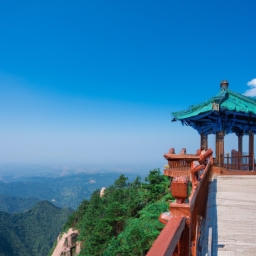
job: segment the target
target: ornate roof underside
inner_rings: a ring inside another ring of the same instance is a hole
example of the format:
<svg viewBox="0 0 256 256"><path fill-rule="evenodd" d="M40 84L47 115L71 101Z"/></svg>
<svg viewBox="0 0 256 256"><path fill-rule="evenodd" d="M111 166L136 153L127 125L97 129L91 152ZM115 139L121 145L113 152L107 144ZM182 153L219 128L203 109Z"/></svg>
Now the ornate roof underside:
<svg viewBox="0 0 256 256"><path fill-rule="evenodd" d="M220 131L224 131L226 134L231 133L244 134L248 134L251 132L256 135L256 101L252 98L234 92L228 89L225 90L223 90L215 96L208 100L200 104L194 105L189 107L189 109L185 111L175 112L171 113L174 117L173 121L181 121L183 125L187 125L192 127L197 130L201 134L215 134Z"/></svg>

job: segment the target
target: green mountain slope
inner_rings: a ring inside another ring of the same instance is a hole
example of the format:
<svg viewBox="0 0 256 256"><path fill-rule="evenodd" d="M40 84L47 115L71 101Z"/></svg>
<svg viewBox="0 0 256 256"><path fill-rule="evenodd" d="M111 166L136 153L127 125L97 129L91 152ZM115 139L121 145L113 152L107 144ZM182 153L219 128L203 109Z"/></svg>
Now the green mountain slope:
<svg viewBox="0 0 256 256"><path fill-rule="evenodd" d="M61 230L63 225L73 210L59 208L47 201L40 201L30 210L24 213L12 214L4 212L0 212L0 256L22 256L26 255L33 256L44 256L48 254L54 242Z"/></svg>
<svg viewBox="0 0 256 256"><path fill-rule="evenodd" d="M33 198L28 198L14 197L7 195L0 195L0 211L2 211L10 213L19 213L28 211L30 209L40 201L39 199Z"/></svg>
<svg viewBox="0 0 256 256"><path fill-rule="evenodd" d="M80 234L78 239L82 242L82 250L80 253L81 256L92 255L101 255L105 256L122 255L145 255L164 226L164 225L158 221L159 214L168 210L168 200L173 199L167 188L170 182L168 178L160 174L159 169L153 169L142 183L139 176L132 182L128 184L126 176L122 175L116 180L114 184L105 190L104 196L100 197L99 189L93 193L89 201L85 200L69 218L64 227L66 231L70 226L79 230Z"/></svg>

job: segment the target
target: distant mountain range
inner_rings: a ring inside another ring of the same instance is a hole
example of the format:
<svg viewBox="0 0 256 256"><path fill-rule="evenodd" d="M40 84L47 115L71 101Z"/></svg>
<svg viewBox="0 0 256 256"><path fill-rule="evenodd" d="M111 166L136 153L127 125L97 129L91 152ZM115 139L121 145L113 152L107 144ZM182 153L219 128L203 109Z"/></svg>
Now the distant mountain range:
<svg viewBox="0 0 256 256"><path fill-rule="evenodd" d="M47 256L68 217L72 212L71 208L76 209L79 204L85 199L89 199L92 193L97 189L111 185L117 179L120 174L115 172L111 173L107 172L105 173L101 172L99 173L82 173L62 176L32 177L22 176L18 178L9 180L5 179L0 180L0 256ZM130 174L129 178L134 178L138 174Z"/></svg>
<svg viewBox="0 0 256 256"><path fill-rule="evenodd" d="M25 212L29 210L41 200L34 198L27 198L15 197L7 195L0 195L0 211L11 213L20 213Z"/></svg>
<svg viewBox="0 0 256 256"><path fill-rule="evenodd" d="M81 174L76 174L59 177L23 177L16 181L6 182L0 180L0 195L6 195L14 197L30 198L30 201L23 202L26 204L33 204L33 200L31 198L42 200L47 200L60 207L68 207L76 209L83 199L89 199L94 190L109 186L121 174L117 173L79 173ZM21 199L11 199L10 206L3 206L3 198L0 197L0 210L11 212L16 212L21 211L18 209L23 203ZM14 208L15 200L17 200L17 209ZM22 207L21 213L27 207Z"/></svg>
<svg viewBox="0 0 256 256"><path fill-rule="evenodd" d="M0 212L0 256L22 256L26 255L33 256L33 255L40 256L46 256L49 252L69 215L74 211L68 208L62 209L47 201L40 201L30 210L24 213L12 214L5 212Z"/></svg>

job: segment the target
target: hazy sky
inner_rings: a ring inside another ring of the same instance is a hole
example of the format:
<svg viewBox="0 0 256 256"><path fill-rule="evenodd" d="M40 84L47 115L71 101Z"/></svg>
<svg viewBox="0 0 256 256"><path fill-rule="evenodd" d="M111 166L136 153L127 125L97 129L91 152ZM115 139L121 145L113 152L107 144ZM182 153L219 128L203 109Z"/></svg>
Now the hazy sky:
<svg viewBox="0 0 256 256"><path fill-rule="evenodd" d="M184 127L179 123L172 123L171 111L185 110L189 106L206 100L219 92L219 82L224 79L229 80L231 90L242 93L251 88L247 95L254 93L256 82L255 49L256 27L255 13L256 5L255 0L217 1L131 1L52 1L10 1L0 2L0 111L1 115L0 130L0 163L20 163L94 163L106 165L113 164L150 164L154 167L161 167L165 162L162 156L171 147L175 147L177 152L183 147L193 154L199 146L199 135L191 127ZM238 143L228 135L226 144L228 150ZM214 138L210 137L208 142L213 143Z"/></svg>

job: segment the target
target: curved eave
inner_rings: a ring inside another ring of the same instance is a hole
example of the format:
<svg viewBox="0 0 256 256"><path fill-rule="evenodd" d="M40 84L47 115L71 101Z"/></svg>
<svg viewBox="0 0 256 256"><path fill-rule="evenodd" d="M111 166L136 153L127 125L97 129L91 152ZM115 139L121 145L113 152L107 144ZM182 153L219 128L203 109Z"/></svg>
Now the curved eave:
<svg viewBox="0 0 256 256"><path fill-rule="evenodd" d="M180 120L183 125L191 126L193 128L198 131L199 134L203 134L207 135L211 134L215 134L220 131L224 131L226 134L231 133L237 133L248 134L251 132L256 135L256 114L250 112L248 115L248 113L225 110L221 109L220 111L210 111L206 113L203 113L197 116Z"/></svg>
<svg viewBox="0 0 256 256"><path fill-rule="evenodd" d="M172 114L174 118L173 121L179 120L180 121L190 118L193 118L205 113L216 110L218 111L222 109L223 110L239 112L247 114L255 114L256 116L256 100L252 98L245 96L227 89L226 91L221 91L220 93L203 103L191 106L186 110L185 111L173 112Z"/></svg>

